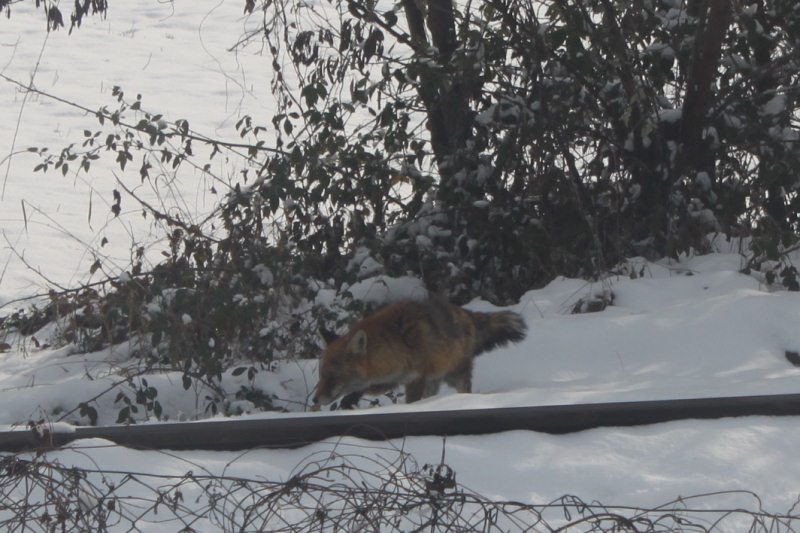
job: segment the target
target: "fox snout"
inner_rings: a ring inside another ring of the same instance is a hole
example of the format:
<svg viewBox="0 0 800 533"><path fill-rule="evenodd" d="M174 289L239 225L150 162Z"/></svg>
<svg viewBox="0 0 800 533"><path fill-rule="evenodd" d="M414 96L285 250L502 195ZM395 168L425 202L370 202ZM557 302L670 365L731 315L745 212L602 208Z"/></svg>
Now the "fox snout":
<svg viewBox="0 0 800 533"><path fill-rule="evenodd" d="M312 401L315 406L331 403L339 397L362 391L368 386L368 380L363 371L362 364L367 356L367 335L365 331L357 330L343 337L338 337L328 332L321 330L323 337L326 342L326 349L320 361L319 368L319 380Z"/></svg>
<svg viewBox="0 0 800 533"><path fill-rule="evenodd" d="M332 399L329 394L325 394L321 392L321 387L322 383L320 382L317 386L316 391L312 399L313 406L319 406L325 403L330 403L330 399Z"/></svg>
<svg viewBox="0 0 800 533"><path fill-rule="evenodd" d="M345 379L338 379L327 370L329 369L322 367L320 373L320 378L313 394L312 401L315 406L319 406L332 403L338 397L351 392L348 387Z"/></svg>
<svg viewBox="0 0 800 533"><path fill-rule="evenodd" d="M312 399L312 402L314 406L321 406L324 402L325 404L330 403L330 398L327 396L320 396L319 394L315 394Z"/></svg>
<svg viewBox="0 0 800 533"><path fill-rule="evenodd" d="M354 384L350 385L346 383L328 379L321 379L316 388L312 401L313 405L318 406L329 404L340 397L356 391L359 388Z"/></svg>

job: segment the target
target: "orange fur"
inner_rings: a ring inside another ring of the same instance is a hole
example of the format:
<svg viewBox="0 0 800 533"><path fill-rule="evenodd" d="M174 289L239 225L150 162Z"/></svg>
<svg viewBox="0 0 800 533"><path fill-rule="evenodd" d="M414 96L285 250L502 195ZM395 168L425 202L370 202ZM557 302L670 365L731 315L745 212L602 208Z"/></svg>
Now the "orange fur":
<svg viewBox="0 0 800 533"><path fill-rule="evenodd" d="M404 302L391 305L358 322L343 336L329 340L320 364L320 377L314 400L316 406L329 403L342 396L350 403L355 403L362 393L378 394L389 391L399 385L405 385L407 402L413 402L436 393L442 380L460 392L471 392L473 358L480 353L509 342L517 342L524 338L526 326L520 315L510 312L486 313L471 312L438 299L432 299L424 302Z"/></svg>

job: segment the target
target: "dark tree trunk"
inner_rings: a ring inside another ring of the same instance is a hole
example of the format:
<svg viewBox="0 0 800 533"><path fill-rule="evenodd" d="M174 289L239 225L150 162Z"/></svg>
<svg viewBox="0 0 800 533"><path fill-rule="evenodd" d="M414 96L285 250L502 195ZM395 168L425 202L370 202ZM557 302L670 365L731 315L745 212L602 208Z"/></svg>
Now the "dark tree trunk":
<svg viewBox="0 0 800 533"><path fill-rule="evenodd" d="M758 168L759 182L766 185L767 197L764 204L764 209L767 214L781 230L789 230L790 226L786 204L784 200L783 188L779 176L783 173L779 167L780 163L776 164L774 155L765 150L761 153ZM749 32L754 52L754 58L758 76L755 82L755 88L759 95L767 96L773 94L779 88L779 82L771 66L774 49L774 44L765 36L756 32ZM765 9L765 2L761 0L758 4L758 8L755 17L757 22L766 30L771 23L766 20Z"/></svg>
<svg viewBox="0 0 800 533"><path fill-rule="evenodd" d="M441 76L431 72L422 75L419 92L427 113L427 126L431 134L432 148L444 182L448 182L458 167L457 156L465 147L471 133L469 104L464 85L461 79L462 73L450 68L457 45L455 19L455 14L451 0L430 0L425 3L419 0L402 0L408 22L412 40L421 46L420 50L429 50L433 45L434 59L445 75ZM425 29L426 25L430 36L430 42ZM424 13L420 6L426 8Z"/></svg>
<svg viewBox="0 0 800 533"><path fill-rule="evenodd" d="M681 132L682 154L678 168L679 174L694 170L704 170L713 178L713 155L704 145L702 135L708 121L708 113L714 101L714 83L717 78L717 71L720 61L722 44L729 21L731 9L731 0L707 0L698 14L699 21L695 39L695 48L686 84L686 91L681 120Z"/></svg>

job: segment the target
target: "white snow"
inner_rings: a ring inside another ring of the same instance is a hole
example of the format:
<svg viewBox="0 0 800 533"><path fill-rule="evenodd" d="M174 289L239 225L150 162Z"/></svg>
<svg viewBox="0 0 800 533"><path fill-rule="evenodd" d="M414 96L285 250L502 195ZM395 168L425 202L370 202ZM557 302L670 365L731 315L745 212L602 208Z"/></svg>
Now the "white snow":
<svg viewBox="0 0 800 533"><path fill-rule="evenodd" d="M703 171L697 173L695 178L695 182L703 191L707 192L711 190L712 184L711 179L708 173Z"/></svg>
<svg viewBox="0 0 800 533"><path fill-rule="evenodd" d="M683 111L680 109L662 109L657 111L658 119L662 122L673 124L678 122L681 120Z"/></svg>
<svg viewBox="0 0 800 533"><path fill-rule="evenodd" d="M117 84L131 103L141 93L143 110L164 115L168 120L187 119L194 130L230 141L241 141L233 126L242 114L267 117L272 104L269 61L258 46L232 52L228 51L255 20L245 21L240 0L203 1L178 6L171 2L120 2L111 6L108 18L90 17L71 35L64 31L45 34L41 10L32 2L14 3L11 18L0 21L0 73L24 84L32 82L38 89L92 109L107 105L112 111L116 103L110 91ZM157 261L166 246L153 242L166 234L162 228L154 228L152 218L142 221L141 210L131 199L122 197L122 215L115 219L110 211L117 175L143 199L170 212L188 214L190 222L202 220L229 187L228 177L236 174L235 168L226 168L219 157L212 161L212 171L218 178L186 168L173 177L167 168L151 170L157 189L140 183L137 165L131 165L126 179L113 164L113 158L94 162L89 175L72 170L64 177L59 170L33 173L38 157L26 151L27 147L48 147L56 153L71 143L84 141L83 130L99 128L96 118L42 96L27 95L18 87L0 78L0 119L5 126L0 131L0 304L38 292L46 292L46 281L23 263L40 270L52 281L71 286L90 279L89 268L95 259L86 249L93 249L111 275L126 272L134 245L146 244L147 257ZM211 194L212 184L220 194Z"/></svg>
<svg viewBox="0 0 800 533"><path fill-rule="evenodd" d="M757 275L742 275L747 249L719 240L715 254L689 257L670 264L630 259L627 271L597 283L561 278L541 289L529 291L513 309L523 314L530 330L524 342L483 355L476 360L472 395L445 388L436 396L413 405L393 404L383 397L381 406L355 412L386 412L789 393L798 392L800 370L787 362L785 352L800 351L800 295L764 285ZM567 494L609 505L653 506L691 495L723 491L753 491L761 502L742 492L717 495L713 506L788 512L800 498L799 418L750 417L712 421L689 420L635 428L607 428L560 436L518 431L480 437L416 437L379 444L342 437L295 450L254 450L247 453L192 451L176 454L126 449L101 440L83 440L46 456L68 466L180 476L191 470L286 481L300 464L335 451L370 469L376 456L390 462L403 451L412 454L419 464L445 461L457 472L459 483L486 497L544 504ZM176 3L114 3L107 19L90 19L79 32L44 35L39 16L29 14L28 3L15 4L11 23L0 36L2 73L28 83L41 50L45 52L33 79L39 88L93 107L110 103L109 87L120 84L130 96L140 92L148 109L188 119L194 128L214 135L234 137L233 124L241 112L266 117L270 106L268 60L248 51L226 52L243 32L242 1L202 0ZM102 167L88 175L32 174L35 158L23 153L0 164L0 181L6 190L0 202L0 304L39 291L45 283L24 264L31 264L51 279L71 285L88 278L88 267L94 260L84 243L100 249L99 240L106 235L111 243L101 249L111 267L126 271L131 239L147 244L158 232L128 203L132 212L115 220L107 214L111 191L118 185ZM132 368L128 344L93 353L76 353L74 347L51 348L59 329L50 325L33 339L0 338L12 348L0 354L0 426L24 428L28 421L43 419L65 432L64 421L88 423L74 410L79 402L93 399L100 424L113 424L122 405L115 401L118 390L135 395L125 380ZM95 121L44 98L28 97L0 80L0 119L12 126L23 113L15 142L15 127L0 130L1 157L33 145L57 148L77 138ZM277 365L274 372L260 369L251 383L246 374L225 373L222 382L232 411L253 412L254 403L233 397L240 387L251 385L274 396L274 405L296 412L304 410L316 381L316 353L308 358ZM180 372L160 372L132 378L137 387L143 378L155 389L167 420L190 420L207 416L205 398L213 392L201 386L184 391ZM377 276L349 287L352 297L368 302L424 297L426 293L419 279ZM163 199L195 214L210 211L217 197L206 194L210 184L198 174L180 182ZM569 311L582 296L612 291L614 303L600 313L573 315ZM175 524L160 526L155 516L147 531L173 531ZM684 14L676 9L664 23L670 27L679 23ZM662 110L660 120L676 120L681 110ZM271 283L271 271L255 267L265 284ZM139 412L137 422L155 422L154 414ZM245 416L268 418L288 415L271 411ZM480 310L497 309L477 300L467 307ZM324 290L318 300L331 302L338 296ZM93 214L89 225L89 191L93 191ZM771 115L780 102L771 102L763 111ZM203 505L188 495L184 505ZM147 306L158 314L160 301ZM143 192L158 200L156 191Z"/></svg>
<svg viewBox="0 0 800 533"><path fill-rule="evenodd" d="M421 281L415 277L405 276L396 278L391 276L379 275L353 284L347 290L355 300L372 303L393 302L410 299L424 299L427 295L427 291Z"/></svg>
<svg viewBox="0 0 800 533"><path fill-rule="evenodd" d="M274 275L271 270L266 265L260 264L252 268L253 272L257 275L259 279L262 284L268 286L272 286L274 279Z"/></svg>

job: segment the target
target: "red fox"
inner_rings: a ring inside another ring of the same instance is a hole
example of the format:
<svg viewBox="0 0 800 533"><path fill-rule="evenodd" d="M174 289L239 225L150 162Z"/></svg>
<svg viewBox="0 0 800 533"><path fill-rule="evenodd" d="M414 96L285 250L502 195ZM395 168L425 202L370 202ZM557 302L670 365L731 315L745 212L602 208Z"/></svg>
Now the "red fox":
<svg viewBox="0 0 800 533"><path fill-rule="evenodd" d="M327 345L320 362L320 377L313 400L315 410L341 397L340 408L350 408L357 403L363 393L378 394L391 390L400 384L405 385L406 401L410 403L436 394L442 380L460 392L471 392L473 358L479 354L510 342L519 342L525 337L526 325L520 314L512 312L481 313L465 310L437 298L422 302L407 301L391 305L358 322L345 334L340 337L322 330Z"/></svg>

